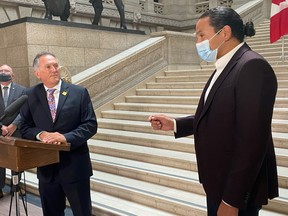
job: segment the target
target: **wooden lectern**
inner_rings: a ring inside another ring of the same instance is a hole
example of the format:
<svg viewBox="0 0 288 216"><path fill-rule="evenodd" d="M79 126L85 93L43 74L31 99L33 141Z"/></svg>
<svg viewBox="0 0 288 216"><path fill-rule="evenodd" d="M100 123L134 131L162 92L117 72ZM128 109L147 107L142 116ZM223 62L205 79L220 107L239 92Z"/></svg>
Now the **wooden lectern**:
<svg viewBox="0 0 288 216"><path fill-rule="evenodd" d="M70 144L66 143L63 143L59 145L43 143L44 142L23 139L12 137L0 137L0 167L7 168L17 173L30 169L47 165L59 162L59 151L70 151ZM19 200L19 185L18 174L12 177L13 179L13 185L16 189L13 194L13 197L15 194L16 208L16 216L20 215L18 200ZM11 213L12 195L11 198L9 216ZM24 208L27 216L28 215L27 210L25 206L23 201Z"/></svg>
<svg viewBox="0 0 288 216"><path fill-rule="evenodd" d="M59 151L70 151L70 145L66 143L64 144L57 145L44 143L39 141L35 141L23 139L12 137L0 137L0 167L8 168L14 171L18 172L37 167L39 167L59 162Z"/></svg>

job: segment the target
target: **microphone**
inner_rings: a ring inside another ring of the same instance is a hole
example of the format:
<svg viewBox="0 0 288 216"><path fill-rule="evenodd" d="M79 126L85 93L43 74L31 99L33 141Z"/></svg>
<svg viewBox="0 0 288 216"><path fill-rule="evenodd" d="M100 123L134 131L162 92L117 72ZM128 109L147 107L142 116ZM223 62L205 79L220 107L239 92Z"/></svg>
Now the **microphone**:
<svg viewBox="0 0 288 216"><path fill-rule="evenodd" d="M23 95L20 97L8 106L6 108L4 111L4 113L0 118L0 123L4 118L13 116L15 113L19 112L19 111L22 106L27 101L28 97L27 95Z"/></svg>

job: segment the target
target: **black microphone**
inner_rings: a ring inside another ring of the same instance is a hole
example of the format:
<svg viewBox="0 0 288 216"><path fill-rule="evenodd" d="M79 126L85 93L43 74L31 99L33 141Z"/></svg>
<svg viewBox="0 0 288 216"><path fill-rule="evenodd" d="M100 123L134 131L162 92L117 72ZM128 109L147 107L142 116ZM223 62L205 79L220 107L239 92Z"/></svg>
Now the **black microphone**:
<svg viewBox="0 0 288 216"><path fill-rule="evenodd" d="M0 123L4 118L13 116L15 113L19 112L19 111L23 104L27 101L28 97L27 95L23 95L20 97L8 106L6 108L4 111L4 113L0 118Z"/></svg>

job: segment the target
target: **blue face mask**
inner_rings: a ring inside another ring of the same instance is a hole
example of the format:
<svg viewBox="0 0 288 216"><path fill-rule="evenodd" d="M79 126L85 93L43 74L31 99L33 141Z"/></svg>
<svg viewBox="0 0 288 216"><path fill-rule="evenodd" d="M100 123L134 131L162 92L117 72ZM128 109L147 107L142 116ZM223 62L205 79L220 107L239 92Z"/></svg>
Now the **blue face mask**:
<svg viewBox="0 0 288 216"><path fill-rule="evenodd" d="M205 40L201 42L197 43L196 42L196 47L199 57L203 60L209 62L215 62L217 58L218 48L225 42L223 41L216 49L212 50L210 49L210 45L209 41L217 35L222 29L221 29L213 36L208 40L208 39Z"/></svg>

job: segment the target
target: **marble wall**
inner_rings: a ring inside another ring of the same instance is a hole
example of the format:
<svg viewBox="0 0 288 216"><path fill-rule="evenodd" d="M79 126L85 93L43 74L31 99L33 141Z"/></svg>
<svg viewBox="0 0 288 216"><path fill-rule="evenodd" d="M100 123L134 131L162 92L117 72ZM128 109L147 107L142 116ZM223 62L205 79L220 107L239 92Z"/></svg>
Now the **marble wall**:
<svg viewBox="0 0 288 216"><path fill-rule="evenodd" d="M108 28L108 30L78 27L74 26L71 22L66 25L59 25L59 22L45 20L46 23L41 23L41 19L32 19L26 20L0 28L0 64L8 63L14 70L17 82L27 86L37 83L37 81L33 74L32 61L37 53L43 51L49 51L55 54L60 59L60 64L68 68L72 76L128 48L148 38L148 36L140 32L133 33L129 32L114 31Z"/></svg>

